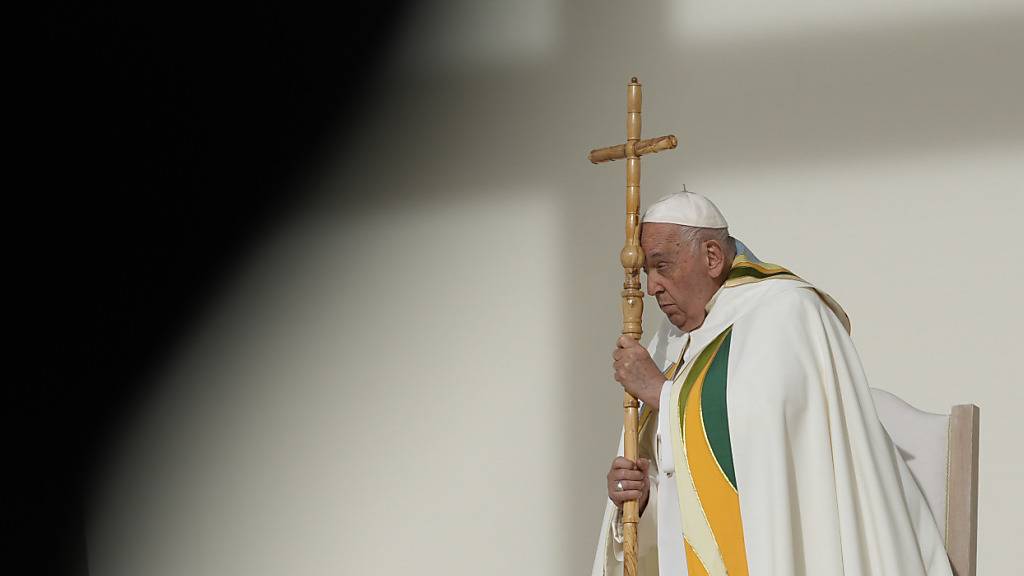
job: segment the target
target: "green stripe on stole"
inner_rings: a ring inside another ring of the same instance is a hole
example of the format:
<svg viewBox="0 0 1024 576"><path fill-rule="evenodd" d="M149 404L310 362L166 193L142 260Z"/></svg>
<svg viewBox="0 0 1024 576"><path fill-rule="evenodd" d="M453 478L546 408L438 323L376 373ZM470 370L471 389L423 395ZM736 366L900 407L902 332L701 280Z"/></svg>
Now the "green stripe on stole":
<svg viewBox="0 0 1024 576"><path fill-rule="evenodd" d="M678 404L680 419L680 426L682 427L685 403L693 386L708 363L713 360L719 349L719 345L731 330L731 326L707 345L693 362L692 366L687 373L678 398Z"/></svg>
<svg viewBox="0 0 1024 576"><path fill-rule="evenodd" d="M701 394L701 414L707 438L715 458L733 487L737 488L729 431L726 391L727 385L727 375L732 328L726 330L724 339L708 370Z"/></svg>
<svg viewBox="0 0 1024 576"><path fill-rule="evenodd" d="M745 262L740 261L735 263L730 272L727 278L727 282L731 280L734 281L741 278L745 278L766 279L778 276L796 277L793 273L788 270L781 267L775 270L763 271Z"/></svg>
<svg viewBox="0 0 1024 576"><path fill-rule="evenodd" d="M724 330L700 352L682 385L677 401L682 454L677 466L682 465L678 479L688 571L693 574L746 576L748 572L729 431L727 399L728 367L732 325Z"/></svg>

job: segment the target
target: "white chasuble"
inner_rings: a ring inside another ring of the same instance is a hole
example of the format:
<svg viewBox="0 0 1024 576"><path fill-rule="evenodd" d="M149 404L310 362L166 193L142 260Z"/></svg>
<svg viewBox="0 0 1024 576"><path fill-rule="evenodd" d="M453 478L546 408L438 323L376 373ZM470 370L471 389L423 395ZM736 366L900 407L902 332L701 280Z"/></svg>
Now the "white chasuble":
<svg viewBox="0 0 1024 576"><path fill-rule="evenodd" d="M728 280L708 305L709 313L701 327L687 335L670 328L659 330L647 349L672 378L663 389L660 412L646 420L640 454L652 453L652 495L640 523L640 574L743 575L952 575L939 530L920 490L877 418L864 372L848 332L847 316L831 298L782 268L738 257ZM594 576L621 574L620 514L609 500L593 570ZM681 367L671 366L681 356Z"/></svg>

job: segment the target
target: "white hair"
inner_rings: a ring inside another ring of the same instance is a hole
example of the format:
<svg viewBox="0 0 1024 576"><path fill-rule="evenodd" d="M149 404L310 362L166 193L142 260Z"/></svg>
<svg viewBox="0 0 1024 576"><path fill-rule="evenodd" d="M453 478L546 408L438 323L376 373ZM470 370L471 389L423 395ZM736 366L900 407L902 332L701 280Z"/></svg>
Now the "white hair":
<svg viewBox="0 0 1024 576"><path fill-rule="evenodd" d="M688 244L693 252L697 252L706 242L712 240L717 241L724 251L727 259L731 261L736 256L736 246L733 238L729 235L728 228L714 228L696 227L680 225L680 235L684 244Z"/></svg>

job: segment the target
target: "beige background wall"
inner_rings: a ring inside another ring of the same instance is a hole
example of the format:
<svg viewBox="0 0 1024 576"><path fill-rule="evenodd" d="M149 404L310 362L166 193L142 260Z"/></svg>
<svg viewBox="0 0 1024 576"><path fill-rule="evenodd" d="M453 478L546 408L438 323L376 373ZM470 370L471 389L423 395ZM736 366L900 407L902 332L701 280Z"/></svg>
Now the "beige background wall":
<svg viewBox="0 0 1024 576"><path fill-rule="evenodd" d="M769 10L760 2L637 3L534 0L511 3L461 0L427 6L412 20L387 82L367 87L382 103L365 117L363 131L339 138L339 150L358 138L359 155L336 155L324 166L315 201L253 251L244 271L166 373L159 393L139 416L97 501L90 546L95 574L552 574L578 574L589 570L604 498L603 476L617 440L620 396L609 375L609 354L619 327L622 168L590 166L585 151L623 137L624 82L635 74L645 83L645 134L677 133L681 150L645 162L644 204L685 184L717 201L738 235L763 259L783 263L834 295L853 317L854 335L871 381L930 411L972 401L983 409L979 573L1008 573L1015 560L1015 524L1024 512L1016 489L1024 479L1016 454L1021 437L1022 380L1014 366L1021 340L1016 231L1024 209L1024 77L1017 71L1024 48L1024 7L1006 2L861 2L840 7L790 1Z"/></svg>

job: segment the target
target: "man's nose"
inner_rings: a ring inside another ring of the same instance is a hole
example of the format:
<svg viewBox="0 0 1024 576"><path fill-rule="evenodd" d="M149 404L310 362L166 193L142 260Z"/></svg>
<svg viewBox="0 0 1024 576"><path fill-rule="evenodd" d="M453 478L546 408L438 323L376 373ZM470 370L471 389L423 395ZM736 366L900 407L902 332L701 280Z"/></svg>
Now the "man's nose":
<svg viewBox="0 0 1024 576"><path fill-rule="evenodd" d="M655 296L660 293L663 289L659 283L655 281L651 281L648 275L647 290L647 294L650 296Z"/></svg>

